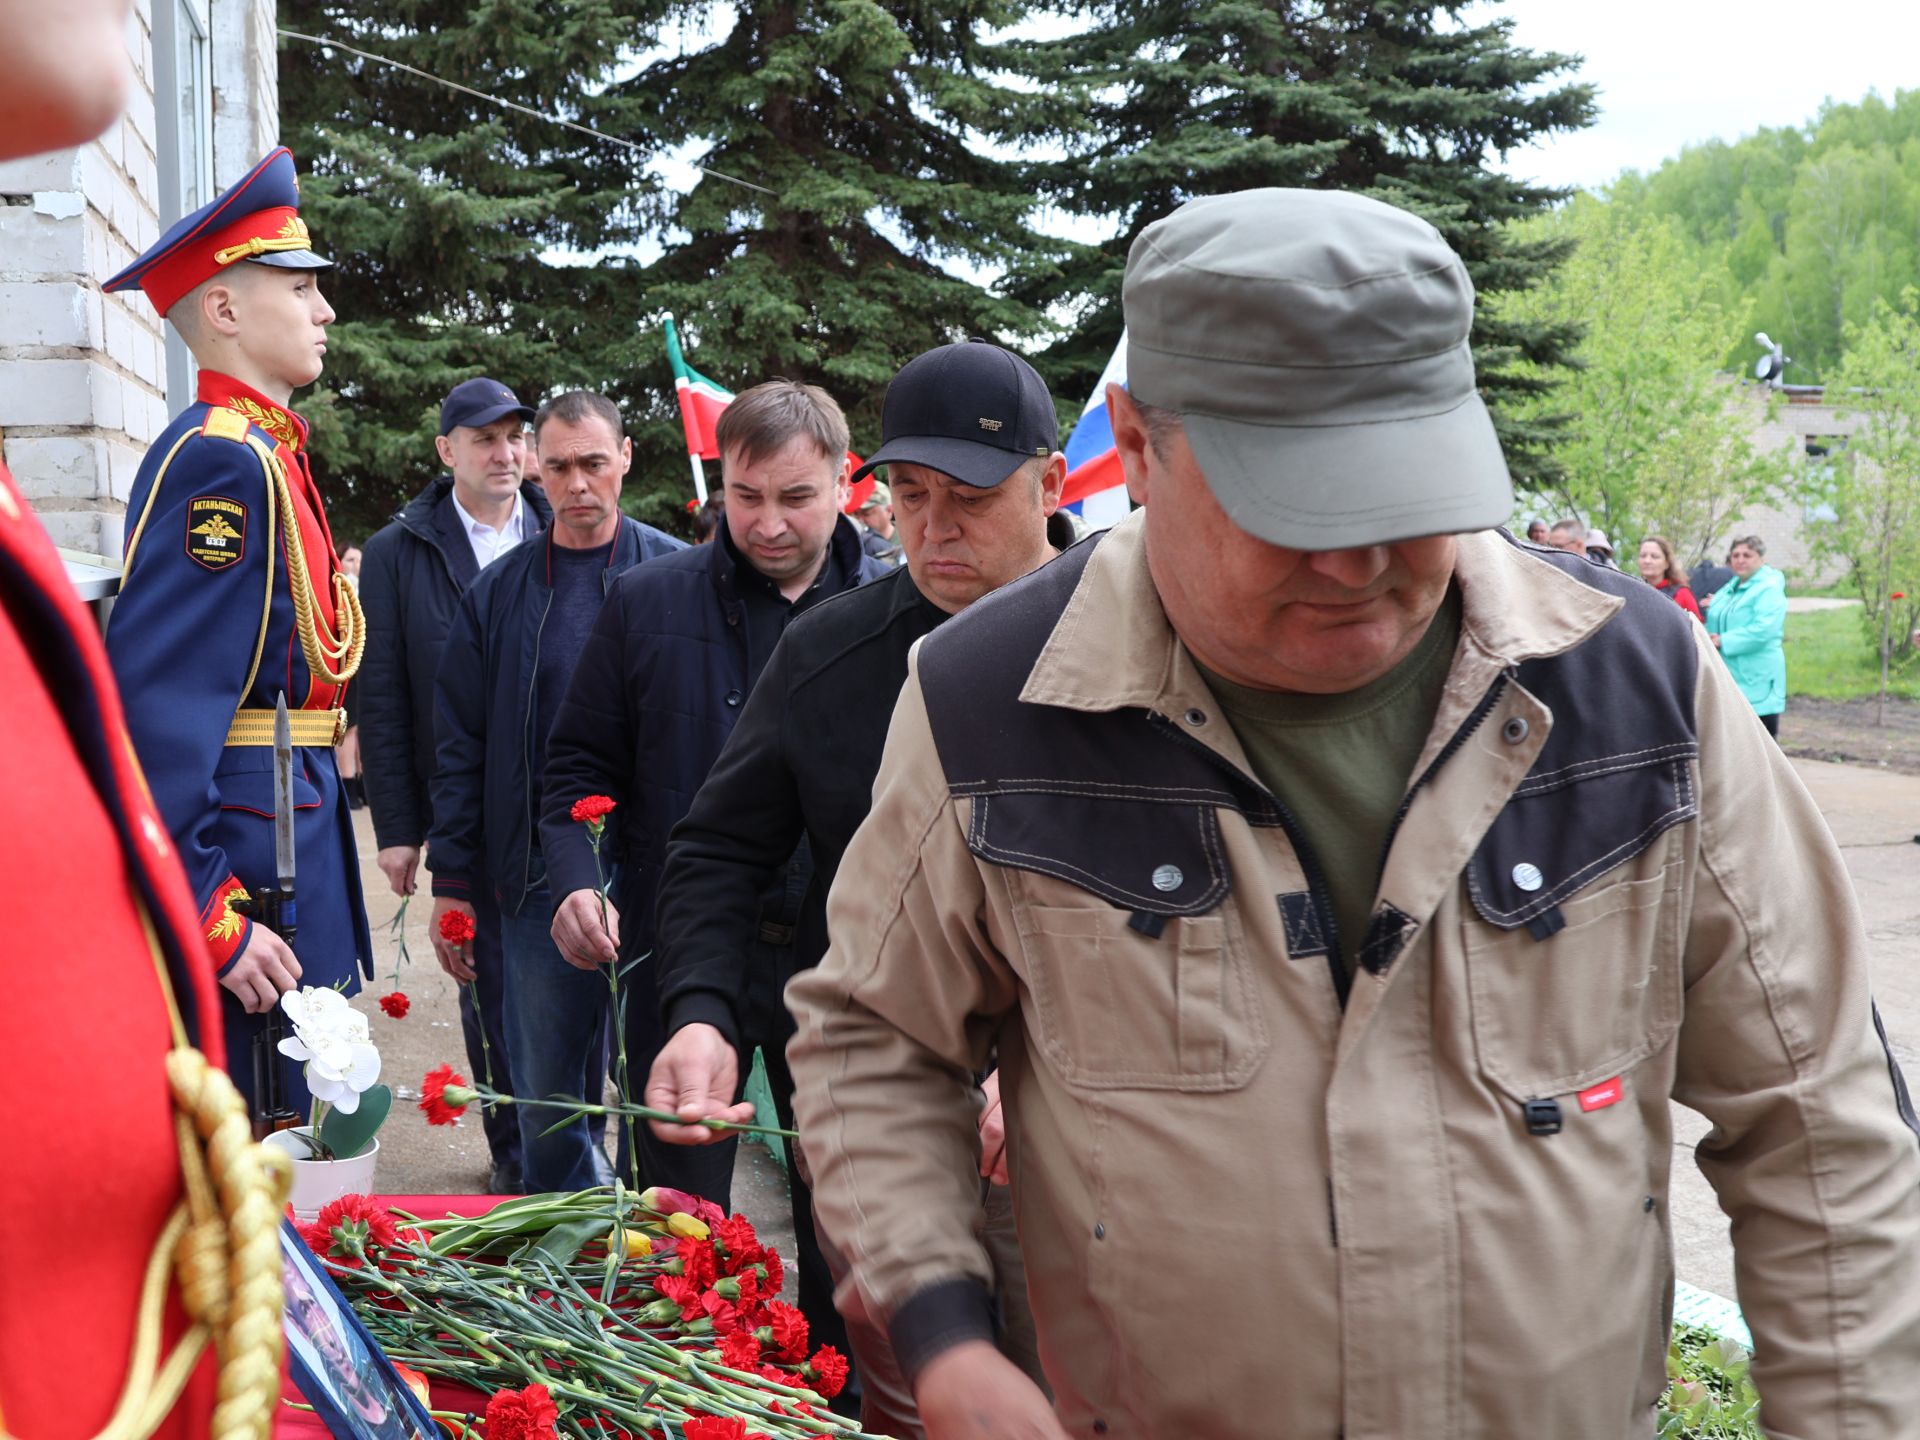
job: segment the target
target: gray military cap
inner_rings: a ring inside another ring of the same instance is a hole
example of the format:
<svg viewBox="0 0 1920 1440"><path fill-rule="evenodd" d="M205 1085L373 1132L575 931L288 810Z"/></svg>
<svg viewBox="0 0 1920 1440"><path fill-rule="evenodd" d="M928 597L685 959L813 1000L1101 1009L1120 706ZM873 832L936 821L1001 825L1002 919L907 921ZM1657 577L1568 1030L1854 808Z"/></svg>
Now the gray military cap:
<svg viewBox="0 0 1920 1440"><path fill-rule="evenodd" d="M1348 193L1270 188L1193 200L1143 231L1131 248L1123 286L1129 392L1141 402L1181 413L1190 446L1223 510L1240 528L1270 543L1303 550L1341 549L1499 526L1513 510L1511 481L1489 416L1477 390L1469 343L1474 293L1463 264L1432 225L1397 207Z"/></svg>

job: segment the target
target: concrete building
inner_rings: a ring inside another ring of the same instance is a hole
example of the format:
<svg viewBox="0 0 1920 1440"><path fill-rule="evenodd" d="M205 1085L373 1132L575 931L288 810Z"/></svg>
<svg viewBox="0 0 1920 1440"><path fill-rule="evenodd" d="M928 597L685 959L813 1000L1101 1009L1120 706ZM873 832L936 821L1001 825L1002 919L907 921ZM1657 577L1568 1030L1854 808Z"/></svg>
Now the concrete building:
<svg viewBox="0 0 1920 1440"><path fill-rule="evenodd" d="M1819 386L1784 386L1779 393L1780 402L1771 418L1764 411L1764 391L1750 386L1754 419L1753 438L1756 449L1792 448L1802 469L1780 505L1750 507L1730 534L1758 534L1767 545L1766 562L1786 572L1790 587L1820 587L1845 578L1845 564L1813 553L1820 526L1834 518L1834 512L1822 499L1819 473L1842 453L1858 422L1856 416L1842 413Z"/></svg>
<svg viewBox="0 0 1920 1440"><path fill-rule="evenodd" d="M172 414L191 401L195 382L191 358L141 294L102 295L99 285L157 239L164 229L238 179L278 138L278 103L274 0L136 0L127 30L134 77L128 112L99 139L76 149L0 164L0 442L6 464L60 547L118 560L129 493L142 456Z"/></svg>

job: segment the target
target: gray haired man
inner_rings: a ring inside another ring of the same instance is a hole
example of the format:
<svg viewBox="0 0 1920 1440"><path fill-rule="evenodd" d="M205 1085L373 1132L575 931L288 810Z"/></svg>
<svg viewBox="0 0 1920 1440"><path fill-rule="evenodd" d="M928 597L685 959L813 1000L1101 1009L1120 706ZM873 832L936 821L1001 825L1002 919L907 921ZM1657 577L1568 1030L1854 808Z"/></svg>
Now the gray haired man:
<svg viewBox="0 0 1920 1440"><path fill-rule="evenodd" d="M1646 584L1508 538L1511 486L1469 355L1473 295L1464 267L1430 224L1372 199L1265 189L1190 202L1135 241L1124 284L1130 385L1106 396L1136 512L1098 540L980 601L922 641L894 717L871 808L829 901L830 952L789 985L797 1114L823 1225L845 1246L862 1303L887 1321L931 1437L1520 1437L1603 1440L1650 1432L1666 1379L1672 1098L1714 1121L1698 1157L1729 1216L1768 1430L1778 1436L1910 1434L1920 1401L1920 1152L1905 1086L1875 1030L1862 928L1843 863L1815 808L1688 616ZM1052 1403L992 1346L988 1259L973 1230L971 1075L997 1047L1015 1207Z"/></svg>

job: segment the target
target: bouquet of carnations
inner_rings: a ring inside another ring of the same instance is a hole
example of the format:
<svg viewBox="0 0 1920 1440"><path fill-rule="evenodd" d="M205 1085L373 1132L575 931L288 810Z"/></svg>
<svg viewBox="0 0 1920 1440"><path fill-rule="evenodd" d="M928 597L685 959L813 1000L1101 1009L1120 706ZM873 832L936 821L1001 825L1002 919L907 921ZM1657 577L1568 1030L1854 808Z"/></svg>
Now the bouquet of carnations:
<svg viewBox="0 0 1920 1440"><path fill-rule="evenodd" d="M656 1187L637 1195L619 1186L568 1194L524 1197L474 1217L425 1218L384 1209L365 1196L349 1196L329 1207L303 1234L395 1364L492 1396L480 1424L490 1440L616 1440L798 1440L802 1437L862 1437L859 1428L826 1408L848 1378L848 1363L830 1345L810 1350L807 1320L779 1298L784 1268L777 1253L760 1242L748 1220L688 1194ZM477 1416L434 1412L461 1436Z"/></svg>

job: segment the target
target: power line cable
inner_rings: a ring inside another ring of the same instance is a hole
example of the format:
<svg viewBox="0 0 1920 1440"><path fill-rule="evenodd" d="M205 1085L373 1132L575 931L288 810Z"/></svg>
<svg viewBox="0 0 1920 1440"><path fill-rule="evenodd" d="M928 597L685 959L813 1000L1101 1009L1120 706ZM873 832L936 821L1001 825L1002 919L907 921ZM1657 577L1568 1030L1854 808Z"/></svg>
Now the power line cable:
<svg viewBox="0 0 1920 1440"><path fill-rule="evenodd" d="M323 38L276 26L278 35L307 42L323 48L338 49L375 63L380 63L506 109L573 130L605 143L625 148L648 159L654 158L644 147L623 138L609 135L584 125L473 88L411 65L348 45L336 39ZM704 166L693 166L704 175L778 199L778 193L771 189Z"/></svg>

